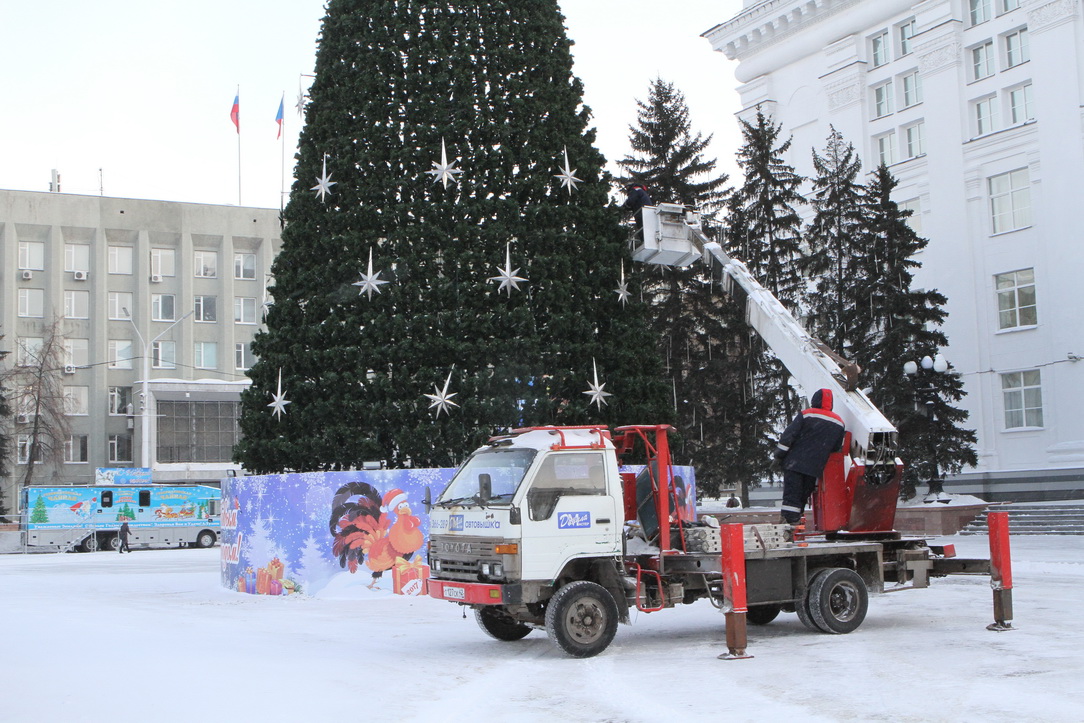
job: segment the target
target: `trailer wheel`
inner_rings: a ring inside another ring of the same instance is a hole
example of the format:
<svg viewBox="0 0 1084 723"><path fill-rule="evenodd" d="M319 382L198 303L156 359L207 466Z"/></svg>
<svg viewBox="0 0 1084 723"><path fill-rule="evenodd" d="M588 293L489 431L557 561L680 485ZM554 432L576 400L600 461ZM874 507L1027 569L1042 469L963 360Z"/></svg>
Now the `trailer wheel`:
<svg viewBox="0 0 1084 723"><path fill-rule="evenodd" d="M120 543L119 536L115 534L105 535L104 540L103 549L110 551L118 551L120 547Z"/></svg>
<svg viewBox="0 0 1084 723"><path fill-rule="evenodd" d="M779 614L781 610L781 605L777 604L767 604L765 605L759 605L749 606L747 612L747 621L752 624L757 625L766 625L772 622Z"/></svg>
<svg viewBox="0 0 1084 723"><path fill-rule="evenodd" d="M498 606L486 606L475 609L475 619L481 629L496 640L509 642L519 640L526 636L532 629L528 626L515 620L504 610Z"/></svg>
<svg viewBox="0 0 1084 723"><path fill-rule="evenodd" d="M196 543L198 547L205 548L211 547L215 544L216 538L215 534L211 531L205 530L198 535Z"/></svg>
<svg viewBox="0 0 1084 723"><path fill-rule="evenodd" d="M549 638L569 656L581 658L592 657L602 652L612 641L616 633L618 622L618 607L612 596L604 587L589 581L576 581L563 586L551 599L546 609L545 624Z"/></svg>
<svg viewBox="0 0 1084 723"><path fill-rule="evenodd" d="M809 611L815 623L826 633L837 634L849 633L858 628L865 618L868 606L868 592L864 581L855 571L845 568L830 568L822 571L813 579L809 591Z"/></svg>
<svg viewBox="0 0 1084 723"><path fill-rule="evenodd" d="M80 544L79 549L84 552L95 552L101 549L96 533L92 533Z"/></svg>

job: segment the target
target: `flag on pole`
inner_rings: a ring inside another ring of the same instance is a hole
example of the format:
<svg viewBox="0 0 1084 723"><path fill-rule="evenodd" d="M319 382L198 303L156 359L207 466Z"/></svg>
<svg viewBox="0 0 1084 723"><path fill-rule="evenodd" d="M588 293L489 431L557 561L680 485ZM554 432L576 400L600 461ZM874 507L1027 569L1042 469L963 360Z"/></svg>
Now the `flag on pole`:
<svg viewBox="0 0 1084 723"><path fill-rule="evenodd" d="M275 119L278 126L278 134L276 138L277 139L281 138L283 128L284 114L284 94L283 94Z"/></svg>
<svg viewBox="0 0 1084 723"><path fill-rule="evenodd" d="M237 129L238 135L240 131L239 124L239 92L235 97L230 114L231 121L233 122Z"/></svg>

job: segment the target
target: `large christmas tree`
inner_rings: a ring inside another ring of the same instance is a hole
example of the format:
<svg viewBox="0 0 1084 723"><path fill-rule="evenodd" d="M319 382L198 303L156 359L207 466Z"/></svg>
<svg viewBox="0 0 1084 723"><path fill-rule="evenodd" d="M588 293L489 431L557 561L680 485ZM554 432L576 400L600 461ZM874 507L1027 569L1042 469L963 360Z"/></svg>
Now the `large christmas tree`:
<svg viewBox="0 0 1084 723"><path fill-rule="evenodd" d="M448 465L492 432L529 423L665 422L666 388L635 285L620 275L630 265L617 210L609 202L602 158L595 147L556 1L442 0L330 0L325 16L291 197L284 213L283 247L276 261L266 332L256 337L252 387L244 393L238 461L253 471L341 469L380 459L392 464Z"/></svg>

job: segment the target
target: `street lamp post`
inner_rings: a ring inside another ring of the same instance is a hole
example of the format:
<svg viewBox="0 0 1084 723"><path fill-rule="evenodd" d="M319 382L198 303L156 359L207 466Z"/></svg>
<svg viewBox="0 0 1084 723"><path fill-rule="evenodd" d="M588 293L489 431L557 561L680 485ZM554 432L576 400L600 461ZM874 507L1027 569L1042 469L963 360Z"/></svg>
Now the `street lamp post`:
<svg viewBox="0 0 1084 723"><path fill-rule="evenodd" d="M135 332L143 348L142 363L141 402L140 406L141 426L141 454L140 458L141 466L153 470L154 463L151 457L152 451L150 429L151 416L149 406L149 383L151 350L154 344L176 325L183 321L194 313L194 309L172 323L149 342L145 342L139 329L128 310L124 308L125 315L132 324Z"/></svg>
<svg viewBox="0 0 1084 723"><path fill-rule="evenodd" d="M928 434L930 461L933 468L931 478L928 483L929 489L925 502L941 501L947 503L947 499L942 500L943 487L936 456L936 443L933 436L933 424L936 420L935 403L937 390L933 383L933 375L947 373L949 365L944 356L939 353L935 357L925 356L918 362L908 360L904 363L903 370L917 395L923 398L929 430ZM913 485L908 485L912 497L914 492Z"/></svg>

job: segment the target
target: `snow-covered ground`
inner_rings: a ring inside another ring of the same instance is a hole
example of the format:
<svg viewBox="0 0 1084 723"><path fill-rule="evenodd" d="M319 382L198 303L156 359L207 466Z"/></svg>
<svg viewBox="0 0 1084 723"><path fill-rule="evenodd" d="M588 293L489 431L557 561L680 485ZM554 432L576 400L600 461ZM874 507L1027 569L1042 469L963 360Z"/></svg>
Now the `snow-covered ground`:
<svg viewBox="0 0 1084 723"><path fill-rule="evenodd" d="M749 661L717 660L725 648L723 616L706 603L635 617L632 626L621 626L614 644L596 659L565 658L541 631L513 644L487 638L457 606L425 598L405 598L351 588L341 597L271 597L234 593L219 586L219 549L1 556L0 721L388 721L392 720L609 721L1079 721L1084 719L1084 641L1080 621L1084 592L1084 537L1054 536L1014 538L1015 632L989 633L992 598L987 577L937 579L930 589L873 596L865 624L849 636L811 634L790 614L764 628L750 626ZM952 537L960 556L987 557L984 537Z"/></svg>

